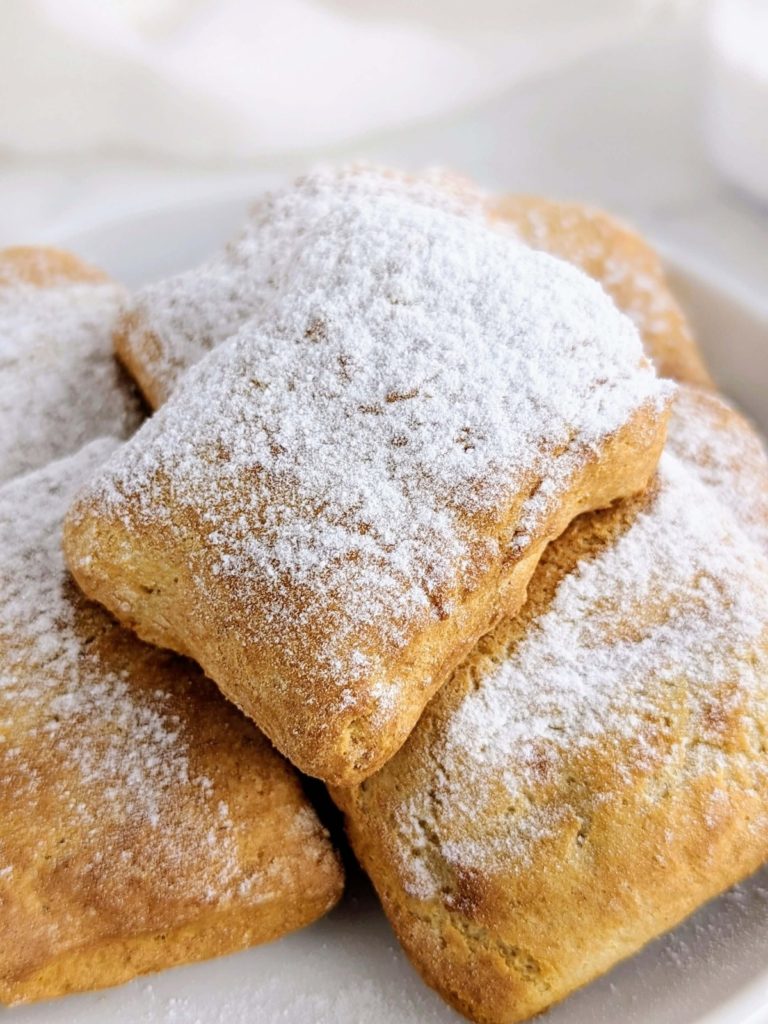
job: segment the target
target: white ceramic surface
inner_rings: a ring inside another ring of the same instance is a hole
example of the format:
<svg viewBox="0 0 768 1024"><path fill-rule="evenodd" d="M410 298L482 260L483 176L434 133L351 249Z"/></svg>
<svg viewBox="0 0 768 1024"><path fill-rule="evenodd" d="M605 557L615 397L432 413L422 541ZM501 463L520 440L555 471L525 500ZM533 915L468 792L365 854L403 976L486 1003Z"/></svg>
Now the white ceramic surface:
<svg viewBox="0 0 768 1024"><path fill-rule="evenodd" d="M0 1013L9 1024L271 1024L444 1024L461 1019L422 984L400 950L367 882L353 869L343 905L321 922L281 941L220 960L176 969L108 991ZM549 1024L754 1024L768 1020L768 868L703 909L686 923L560 1006L545 1018ZM226 237L238 223L247 204L243 197L221 199L169 207L57 239L131 285L189 266ZM677 256L668 260L676 289L689 312L714 372L725 389L768 431L768 310L759 310L733 286L691 270L691 261Z"/></svg>

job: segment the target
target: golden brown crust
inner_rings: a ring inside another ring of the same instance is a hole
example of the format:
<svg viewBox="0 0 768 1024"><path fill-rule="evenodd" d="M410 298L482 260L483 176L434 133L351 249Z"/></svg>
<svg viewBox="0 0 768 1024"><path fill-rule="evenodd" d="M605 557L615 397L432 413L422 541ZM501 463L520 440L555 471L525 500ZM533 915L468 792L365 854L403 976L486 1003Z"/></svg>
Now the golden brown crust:
<svg viewBox="0 0 768 1024"><path fill-rule="evenodd" d="M581 824L575 820L554 840L541 845L532 871L485 886L482 877L466 879L463 913L436 900L428 906L404 893L385 838L378 835L372 814L381 814L387 828L386 796L368 804L356 794L334 792L348 816L348 833L356 855L370 876L398 937L423 979L460 1012L479 1024L515 1024L550 1008L680 922L702 904L757 870L768 855L765 782L754 792L754 773L736 768L726 787L731 809L710 827L704 822L709 810L722 798L721 778L712 776L685 787L672 785L661 797L652 785L633 779L625 794L590 818L588 853L575 842ZM611 775L609 760L586 767L598 786L601 773Z"/></svg>
<svg viewBox="0 0 768 1024"><path fill-rule="evenodd" d="M3 954L0 958L0 1004L14 1005L117 985L140 975L219 956L271 941L311 923L336 905L343 888L341 868L318 824L301 833L289 827L292 814L312 814L293 774L263 740L234 749L244 759L235 766L231 751L209 740L210 757L219 756L219 774L231 773L241 788L252 787L253 795L239 800L234 813L250 821L251 834L238 852L243 864L274 872L272 882L265 887L263 901L241 898L212 907L200 899L168 900L153 880L152 834L133 835L124 848L139 850L148 874L120 879L113 863L95 875L77 853L77 834L53 837L26 866L23 882L0 886L0 901L4 918L0 926ZM51 940L46 933L62 924L72 931L64 938ZM18 838L31 840L37 832L29 826ZM275 886L275 867L289 868ZM66 858L55 844L68 843Z"/></svg>
<svg viewBox="0 0 768 1024"><path fill-rule="evenodd" d="M146 325L140 310L135 308L123 312L119 318L113 334L114 351L118 360L135 382L151 409L157 409L167 398L166 388L162 382L162 374L157 365L161 355L161 344L156 334Z"/></svg>
<svg viewBox="0 0 768 1024"><path fill-rule="evenodd" d="M129 436L144 418L145 411L133 383L116 362L111 345L112 330L127 294L121 286L71 253L46 247L15 247L0 251L0 483L74 451L97 436Z"/></svg>
<svg viewBox="0 0 768 1024"><path fill-rule="evenodd" d="M506 195L490 200L490 216L512 226L526 243L575 264L603 285L621 310L631 316L641 333L647 353L656 365L661 375L703 387L713 387L712 381L684 315L670 290L658 255L641 236L605 212L588 206L525 195Z"/></svg>
<svg viewBox="0 0 768 1024"><path fill-rule="evenodd" d="M712 544L744 545L745 560L733 563L739 580L714 582L721 594L699 586L700 569L692 566L690 583L680 585L689 618L677 629L689 629L700 602L713 602L713 618L721 607L726 620L718 625L724 638L743 634L754 638L741 647L737 639L725 639L718 633L714 654L703 654L711 629L706 623L691 646L675 634L675 590L656 608L634 605L631 585L618 606L586 603L573 613L605 616L603 627L628 666L645 644L666 646L683 666L693 649L695 672L711 663L711 677L676 675L640 678L640 704L629 688L618 703L614 726L624 713L627 729L608 728L597 740L575 739L557 755L552 746L525 735L489 775L471 751L452 755L458 710L525 643L535 644L561 586L583 565L593 564L634 530L641 517L657 515L657 483L644 496L573 522L562 538L548 548L529 587L529 602L515 622L505 621L483 640L439 693L400 752L377 774L353 789L334 789L356 854L372 879L399 938L423 977L460 1011L481 1024L515 1024L562 999L679 922L704 902L754 871L768 856L768 588L764 584L765 525L739 513L720 533L713 513ZM728 484L721 493L712 471L742 472L763 510L768 496L768 460L754 450L754 459L734 469L729 456L751 442L751 428L711 394L685 388L672 422L673 447L696 416L696 432L725 432L725 438L711 438L701 465L706 486L720 498L734 495ZM669 548L688 558L684 527L673 524ZM732 595L741 587L756 586L740 612L728 612ZM565 674L578 672L570 639L561 651ZM696 467L703 445L676 445ZM759 543L736 540L740 526ZM723 643L739 650L720 661ZM584 655L605 670L598 651ZM507 777L521 778L521 786L508 789ZM691 501L708 495L693 488ZM429 883L421 890L426 863Z"/></svg>
<svg viewBox="0 0 768 1024"><path fill-rule="evenodd" d="M27 246L16 246L0 250L0 289L19 284L26 284L44 288L59 284L82 282L95 283L109 281L108 276L102 271L87 264L70 252L49 247Z"/></svg>
<svg viewBox="0 0 768 1024"><path fill-rule="evenodd" d="M81 948L64 952L41 967L18 976L10 982L0 978L0 1004L19 1005L119 985L139 976L182 965L224 956L255 945L272 941L307 925L330 909L329 892L319 892L313 901L311 893L305 893L300 902L274 902L254 914L252 909L240 906L214 912L201 910L191 923L126 938L120 935L102 937ZM304 868L315 873L318 866L308 862Z"/></svg>
<svg viewBox="0 0 768 1024"><path fill-rule="evenodd" d="M142 973L223 954L272 939L311 922L337 902L343 886L341 866L292 769L261 734L228 703L192 663L143 644L82 595L62 571L55 517L64 513L67 494L104 454L103 441L74 457L6 485L0 493L0 539L5 560L0 575L0 899L0 1003L19 1003L116 984Z"/></svg>
<svg viewBox="0 0 768 1024"><path fill-rule="evenodd" d="M65 522L64 545L69 565L81 587L145 640L194 657L230 700L239 706L302 771L335 785L351 785L378 770L398 749L449 672L502 614L513 615L525 601L526 587L544 548L579 514L641 491L652 475L664 442L666 417L646 405L581 468L563 502L547 516L519 559L511 562L500 553L470 589L467 573L444 596L453 613L414 629L398 658L387 666L387 677L397 688L397 705L383 723L363 679L350 708L335 716L328 715L335 682L316 675L311 678L312 702L307 699L301 665L284 660L282 652L251 633L258 606L239 608L232 598L228 581L204 565L195 531L185 528L183 546L168 546L168 530L144 521L139 508L107 511L85 493ZM487 531L488 540L507 536L527 495L518 495L514 504ZM205 580L206 600L202 598L192 573ZM306 644L323 643L321 628Z"/></svg>

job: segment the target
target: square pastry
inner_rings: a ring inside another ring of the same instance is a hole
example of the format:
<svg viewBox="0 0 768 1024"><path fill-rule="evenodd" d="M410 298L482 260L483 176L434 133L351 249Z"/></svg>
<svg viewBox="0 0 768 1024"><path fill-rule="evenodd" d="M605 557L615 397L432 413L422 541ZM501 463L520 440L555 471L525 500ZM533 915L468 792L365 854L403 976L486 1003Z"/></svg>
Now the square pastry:
<svg viewBox="0 0 768 1024"><path fill-rule="evenodd" d="M516 613L541 552L575 516L644 489L659 459L672 386L657 380L634 326L585 273L489 228L486 217L416 200L391 184L362 191L341 181L332 190L309 178L295 186L302 202L313 210L262 311L186 373L166 404L81 492L68 517L64 538L69 564L81 587L147 640L192 656L300 769L336 784L349 785L379 769L403 742L431 697L463 656L502 614Z"/></svg>
<svg viewBox="0 0 768 1024"><path fill-rule="evenodd" d="M684 388L674 406L669 441L654 482L644 495L577 520L545 553L530 585L528 602L517 619L504 621L480 643L431 703L402 749L378 774L352 789L336 790L355 851L366 868L401 941L425 980L473 1021L514 1023L541 1012L677 923L706 901L758 868L768 855L768 463L759 440L740 417L708 392Z"/></svg>

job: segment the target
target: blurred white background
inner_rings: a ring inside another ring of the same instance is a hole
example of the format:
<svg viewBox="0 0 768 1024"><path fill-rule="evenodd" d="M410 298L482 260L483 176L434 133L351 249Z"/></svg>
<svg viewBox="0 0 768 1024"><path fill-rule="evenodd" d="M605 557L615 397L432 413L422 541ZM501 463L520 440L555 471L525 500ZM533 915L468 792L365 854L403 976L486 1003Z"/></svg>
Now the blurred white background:
<svg viewBox="0 0 768 1024"><path fill-rule="evenodd" d="M768 296L768 213L720 176L709 159L702 129L712 73L705 26L710 5L703 0L207 0L3 0L0 12L0 243L46 240L103 220L177 200L258 188L314 162L359 156L407 166L446 165L470 174L488 187L590 200L627 216L658 241ZM717 0L722 5L747 6L768 24L768 0ZM759 130L760 108L746 135Z"/></svg>

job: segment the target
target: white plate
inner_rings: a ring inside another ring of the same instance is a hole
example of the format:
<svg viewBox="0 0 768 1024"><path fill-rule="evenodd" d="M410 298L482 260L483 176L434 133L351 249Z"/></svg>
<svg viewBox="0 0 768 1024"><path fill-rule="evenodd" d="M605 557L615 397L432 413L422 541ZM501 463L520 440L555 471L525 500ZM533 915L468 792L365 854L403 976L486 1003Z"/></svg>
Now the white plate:
<svg viewBox="0 0 768 1024"><path fill-rule="evenodd" d="M336 911L312 927L275 943L216 961L176 969L103 992L7 1012L9 1024L325 1024L445 1024L461 1020L421 983L401 952L367 882L353 868L345 900ZM768 1020L768 868L706 907L679 928L548 1014L547 1024L753 1024ZM152 211L128 221L114 222L57 240L132 285L190 266L226 238L241 220L248 200L231 197ZM668 260L677 292L687 308L717 379L767 431L768 407L763 398L768 380L768 313L721 280L691 269L690 262L679 257Z"/></svg>

